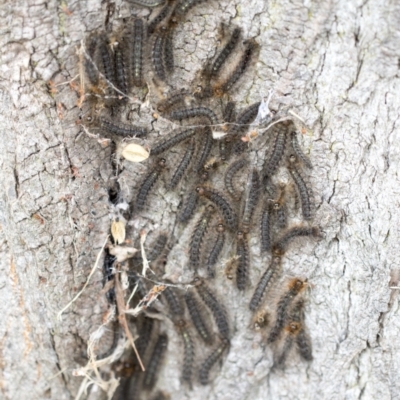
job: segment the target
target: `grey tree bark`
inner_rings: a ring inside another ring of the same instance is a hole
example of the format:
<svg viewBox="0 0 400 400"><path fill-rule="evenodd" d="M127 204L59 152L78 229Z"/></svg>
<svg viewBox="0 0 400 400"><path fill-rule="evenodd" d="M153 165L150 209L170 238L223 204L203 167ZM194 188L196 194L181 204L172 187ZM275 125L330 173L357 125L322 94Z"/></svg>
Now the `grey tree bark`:
<svg viewBox="0 0 400 400"><path fill-rule="evenodd" d="M256 100L270 88L275 90L277 102L286 104L304 119L309 130L303 141L314 164L312 183L317 196L317 219L326 236L317 246L306 246L290 253L283 264L287 275L307 276L312 284L307 303L307 324L312 338L314 358L312 364L292 363L282 372L271 372L271 353L260 346L260 338L248 329L249 316L246 303L228 283L223 282L218 290L229 310L235 333L229 354L213 383L206 387L195 386L192 392L181 386L179 379L179 343L173 337L159 385L170 393L172 399L298 399L400 399L399 330L398 282L399 278L397 236L399 221L399 126L400 3L396 1L328 1L288 0L265 1L211 0L195 8L177 33L177 84L186 87L207 56L214 51L220 21L242 26L246 37L255 37L261 47L259 61L243 81L235 96L243 104ZM84 358L88 337L101 323L107 304L101 289L101 270L97 272L82 296L58 321L55 316L82 287L106 238L110 225L106 184L111 172L108 166L111 149L84 135L74 123L80 113L76 105L78 96L69 83L79 73L76 49L87 34L96 29L103 29L106 18L113 22L134 15L147 15L147 11L121 1L72 1L68 2L20 0L16 2L3 1L0 10L1 42L0 83L1 181L3 185L1 200L0 357L0 397L6 399L73 399L82 380L71 375ZM254 262L252 281L256 282L263 268L262 259ZM172 206L166 201L166 210L161 216L166 227ZM100 390L92 387L91 399L104 398ZM56 85L57 93L49 93L49 80ZM179 274L180 268L171 267L170 275Z"/></svg>

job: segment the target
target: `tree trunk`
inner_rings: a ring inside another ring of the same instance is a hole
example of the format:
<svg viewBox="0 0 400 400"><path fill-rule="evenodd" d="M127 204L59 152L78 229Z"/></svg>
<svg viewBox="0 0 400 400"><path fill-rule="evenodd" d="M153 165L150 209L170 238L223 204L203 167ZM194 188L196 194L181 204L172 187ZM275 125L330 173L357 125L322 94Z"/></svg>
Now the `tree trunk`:
<svg viewBox="0 0 400 400"><path fill-rule="evenodd" d="M174 76L176 87L186 87L216 47L220 21L243 28L244 37L254 37L261 47L258 63L247 72L234 96L241 106L260 100L271 87L275 91L274 102L286 105L304 120L308 129L303 141L314 165L311 180L316 196L316 219L325 236L316 246L298 247L283 260L285 275L308 277L312 287L307 296L306 321L312 339L314 360L309 364L291 361L284 371L272 371L271 349L262 345L262 339L249 329L248 292L243 296L221 275L216 290L229 312L233 333L230 350L212 384L202 387L196 383L191 391L180 383L181 343L171 329L167 359L157 384L175 399L262 399L266 398L387 399L400 397L398 354L397 284L399 280L397 234L400 213L393 202L398 191L398 98L400 47L400 7L398 2L255 0L248 2L210 0L194 8L178 29L175 38L177 72ZM82 39L95 29L109 29L132 15L148 16L149 11L122 1L63 2L20 1L2 3L0 83L1 179L4 188L1 200L1 266L0 389L3 399L74 399L83 380L71 374L84 363L89 335L100 325L108 306L102 288L102 271L98 269L80 298L57 320L57 313L81 290L109 233L110 221L107 189L112 173L110 159L113 149L84 134L75 123L81 113L73 80L79 72L78 48ZM179 199L166 195L152 221L145 222L146 231L172 228ZM187 277L178 255L184 251L183 245L169 256L166 275L184 283ZM131 187L142 169L126 165L121 181L125 199L132 200ZM257 256L252 263L251 282L256 283L266 264ZM90 399L105 398L102 390L92 387ZM144 121L151 121L152 107L144 108ZM153 124L156 131L168 126L161 120ZM185 244L191 226L181 232ZM199 359L205 358L199 346ZM138 224L131 229L138 234Z"/></svg>

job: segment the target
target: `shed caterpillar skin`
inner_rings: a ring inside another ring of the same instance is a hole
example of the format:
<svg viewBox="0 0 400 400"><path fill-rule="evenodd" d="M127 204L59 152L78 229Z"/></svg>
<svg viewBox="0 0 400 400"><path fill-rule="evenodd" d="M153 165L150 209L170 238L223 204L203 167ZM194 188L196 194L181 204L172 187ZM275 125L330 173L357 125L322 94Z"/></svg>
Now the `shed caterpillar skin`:
<svg viewBox="0 0 400 400"><path fill-rule="evenodd" d="M298 141L297 134L294 130L290 134L292 148L294 151L298 159L301 160L302 164L307 167L307 168L312 169L313 167L309 159L304 153L301 148Z"/></svg>
<svg viewBox="0 0 400 400"><path fill-rule="evenodd" d="M105 255L103 263L103 288L106 284L106 283L114 279L115 270L114 269L114 265L116 261L116 257L110 254L109 255L108 249L105 254ZM115 304L115 292L114 288L112 288L107 291L106 296L107 299L110 304Z"/></svg>
<svg viewBox="0 0 400 400"><path fill-rule="evenodd" d="M183 141L188 139L195 135L196 131L195 129L190 129L182 131L181 128L173 131L169 134L159 140L152 146L151 151L151 155L157 155L177 145Z"/></svg>
<svg viewBox="0 0 400 400"><path fill-rule="evenodd" d="M286 252L289 245L295 238L300 237L310 236L318 238L321 237L320 231L318 227L297 226L285 231L287 232L274 242L272 248L273 254L278 255L282 255Z"/></svg>
<svg viewBox="0 0 400 400"><path fill-rule="evenodd" d="M287 131L286 127L282 127L282 128L278 130L273 146L272 150L271 152L267 152L266 157L266 161L263 167L263 180L265 181L273 175L276 171L282 159L285 150L286 144L286 139Z"/></svg>
<svg viewBox="0 0 400 400"><path fill-rule="evenodd" d="M259 107L262 102L258 102L251 105L241 112L236 119L235 124L231 126L228 132L229 136L237 136L248 130L250 124L254 121L257 116Z"/></svg>
<svg viewBox="0 0 400 400"><path fill-rule="evenodd" d="M192 321L198 333L204 342L210 344L213 340L210 329L208 325L205 321L204 316L201 310L198 302L194 294L189 291L187 291L185 295L185 301Z"/></svg>
<svg viewBox="0 0 400 400"><path fill-rule="evenodd" d="M163 26L155 35L155 39L152 51L152 62L154 71L158 79L165 82L166 76L163 53L164 55L164 48L167 31Z"/></svg>
<svg viewBox="0 0 400 400"><path fill-rule="evenodd" d="M160 6L165 3L165 0L127 0L131 3L146 7L150 8L154 8Z"/></svg>
<svg viewBox="0 0 400 400"><path fill-rule="evenodd" d="M250 302L249 307L251 311L255 311L259 307L266 292L268 288L270 288L276 280L281 271L281 257L273 257L270 264L268 268L261 277L254 292Z"/></svg>
<svg viewBox="0 0 400 400"><path fill-rule="evenodd" d="M287 319L289 309L295 297L302 291L306 288L308 282L295 278L290 281L288 285L288 289L286 293L281 297L278 303L276 313L276 319L275 324L271 330L268 339L268 343L272 343L276 341L280 334L282 330Z"/></svg>
<svg viewBox="0 0 400 400"><path fill-rule="evenodd" d="M259 331L262 329L266 328L269 324L270 318L270 314L265 310L261 310L254 316L253 320L253 324L254 330Z"/></svg>
<svg viewBox="0 0 400 400"><path fill-rule="evenodd" d="M203 279L196 277L193 282L199 295L212 313L217 326L220 333L225 339L229 339L230 331L225 309L224 309L215 296L205 283Z"/></svg>
<svg viewBox="0 0 400 400"><path fill-rule="evenodd" d="M91 85L95 88L99 83L99 72L95 64L95 60L96 50L98 46L98 37L93 35L87 40L86 47L86 51L84 65L87 76Z"/></svg>
<svg viewBox="0 0 400 400"><path fill-rule="evenodd" d="M146 369L143 382L143 387L148 390L154 387L157 379L157 375L161 365L161 363L168 345L168 336L164 333L159 335L154 347L148 363Z"/></svg>
<svg viewBox="0 0 400 400"><path fill-rule="evenodd" d="M161 158L156 167L146 176L141 185L139 189L134 207L138 212L142 211L146 203L150 191L159 178L165 167L166 163L165 159Z"/></svg>
<svg viewBox="0 0 400 400"><path fill-rule="evenodd" d="M216 206L220 211L224 219L226 225L233 231L237 226L237 218L235 213L232 207L228 201L218 192L212 189L208 189L204 187L200 186L196 188L196 190L200 196L204 196L216 205Z"/></svg>
<svg viewBox="0 0 400 400"><path fill-rule="evenodd" d="M271 228L271 222L273 206L272 202L266 200L263 205L261 217L260 238L261 251L266 252L270 251L272 247Z"/></svg>
<svg viewBox="0 0 400 400"><path fill-rule="evenodd" d="M243 233L240 230L237 234L237 240L236 253L238 257L238 262L236 272L236 283L238 290L245 290L248 282L248 278L250 262L249 250L248 243L247 239Z"/></svg>
<svg viewBox="0 0 400 400"><path fill-rule="evenodd" d="M284 342L282 347L279 353L274 356L274 367L282 367L284 366L290 352L293 347L295 341L301 329L300 323L291 321L288 325L286 325L283 330L284 332Z"/></svg>
<svg viewBox="0 0 400 400"><path fill-rule="evenodd" d="M226 81L221 84L215 84L214 91L218 97L224 93L228 92L240 78L244 73L249 65L252 57L254 53L258 47L258 44L253 40L248 40L245 49L240 59L235 68Z"/></svg>
<svg viewBox="0 0 400 400"><path fill-rule="evenodd" d="M195 154L196 143L194 139L195 138L192 138L189 146L185 151L184 155L179 164L172 177L169 185L169 189L172 189L176 187L183 177L189 166L193 158L194 152Z"/></svg>
<svg viewBox="0 0 400 400"><path fill-rule="evenodd" d="M184 313L180 298L178 296L175 292L173 287L168 286L163 290L162 295L166 300L172 316L173 318L182 317Z"/></svg>
<svg viewBox="0 0 400 400"><path fill-rule="evenodd" d="M235 189L233 182L235 176L238 171L245 167L248 163L248 159L243 157L230 164L226 172L225 177L224 176L225 187L229 194L233 199L238 201L240 199L241 193L237 193L239 192Z"/></svg>
<svg viewBox="0 0 400 400"><path fill-rule="evenodd" d="M220 254L224 245L225 239L225 229L223 225L224 224L218 224L217 229L217 236L214 242L214 246L212 248L208 257L207 264L207 273L209 278L214 278L215 276L215 266L218 260Z"/></svg>
<svg viewBox="0 0 400 400"><path fill-rule="evenodd" d="M170 396L167 394L161 391L158 391L152 398L151 400L170 400Z"/></svg>
<svg viewBox="0 0 400 400"><path fill-rule="evenodd" d="M312 202L313 198L313 194L311 188L307 184L300 171L297 165L297 159L294 155L290 155L290 163L288 167L290 173L295 183L299 193L301 203L303 219L307 220L311 220L313 216L313 206Z"/></svg>
<svg viewBox="0 0 400 400"><path fill-rule="evenodd" d="M201 217L196 226L191 239L189 251L189 264L191 268L197 270L200 264L201 256L201 250L202 244L213 214L215 210L213 206L209 205L204 212Z"/></svg>
<svg viewBox="0 0 400 400"><path fill-rule="evenodd" d="M172 1L171 0L167 0L166 4L165 5L155 17L149 22L148 26L147 31L149 35L153 34L160 25L168 16L170 14Z"/></svg>
<svg viewBox="0 0 400 400"><path fill-rule="evenodd" d="M304 299L299 299L294 305L290 314L290 318L291 322L295 322L300 324L300 328L295 338L296 344L297 349L301 358L307 361L312 361L313 358L312 353L312 346L310 338L305 329L304 316Z"/></svg>
<svg viewBox="0 0 400 400"><path fill-rule="evenodd" d="M199 380L202 385L207 385L209 381L209 374L212 368L215 364L222 356L224 352L229 346L229 341L227 340L223 340L219 346L215 348L213 352L209 355L201 365L199 371Z"/></svg>
<svg viewBox="0 0 400 400"><path fill-rule="evenodd" d="M199 156L194 167L194 172L198 172L203 168L208 157L212 149L213 141L212 132L211 134L210 128L204 128L204 132L202 135L202 142L201 146L199 150Z"/></svg>
<svg viewBox="0 0 400 400"><path fill-rule="evenodd" d="M145 31L143 19L137 18L134 21L131 36L131 49L130 64L131 76L132 84L136 87L143 87L143 59L144 47Z"/></svg>
<svg viewBox="0 0 400 400"><path fill-rule="evenodd" d="M186 321L180 319L176 325L178 330L182 337L184 345L184 358L182 368L182 380L188 383L191 387L191 382L194 362L195 350L194 343L189 331Z"/></svg>
<svg viewBox="0 0 400 400"><path fill-rule="evenodd" d="M174 111L169 114L169 118L172 120L178 120L180 121L196 117L204 117L208 119L212 125L218 125L219 121L215 113L210 109L206 107L196 107L192 108L185 108L179 109Z"/></svg>
<svg viewBox="0 0 400 400"><path fill-rule="evenodd" d="M142 137L146 136L148 132L148 128L141 126L129 125L113 121L110 120L104 117L99 118L100 127L103 131L117 135L123 137Z"/></svg>
<svg viewBox="0 0 400 400"><path fill-rule="evenodd" d="M188 11L195 6L205 1L206 0L180 0L177 4L174 10L174 14L173 14L175 18L180 19L187 14Z"/></svg>
<svg viewBox="0 0 400 400"><path fill-rule="evenodd" d="M218 75L222 67L232 53L239 41L241 30L240 28L235 28L229 40L221 51L216 59L212 65L210 69L210 77L214 77Z"/></svg>
<svg viewBox="0 0 400 400"><path fill-rule="evenodd" d="M260 191L261 189L259 175L257 170L253 169L251 172L251 175L248 180L246 191L246 198L245 198L243 210L241 222L241 228L244 233L248 233L249 232L252 219L255 210L257 206L260 195Z"/></svg>

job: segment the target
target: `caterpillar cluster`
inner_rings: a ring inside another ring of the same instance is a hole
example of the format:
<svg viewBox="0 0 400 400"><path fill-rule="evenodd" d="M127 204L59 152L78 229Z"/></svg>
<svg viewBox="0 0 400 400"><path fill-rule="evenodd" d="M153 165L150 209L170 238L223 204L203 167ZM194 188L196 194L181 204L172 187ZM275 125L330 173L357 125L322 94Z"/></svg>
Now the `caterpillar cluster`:
<svg viewBox="0 0 400 400"><path fill-rule="evenodd" d="M263 165L258 165L254 155L266 144L252 138L250 128L259 118L263 102L256 102L238 111L230 96L257 55L259 46L253 38L242 38L242 30L236 26L230 29L213 59L207 61L189 88L160 95L153 109L167 120L181 125L162 135L154 135L151 126L139 120L133 123L122 117L134 93L135 99L157 87L168 87L175 68L174 33L191 9L206 0L168 0L164 1L130 0L136 5L156 9L149 21L136 17L116 33L93 33L85 42L83 65L89 110L80 122L89 131L99 133L117 143L131 141L145 143L151 155L143 164L148 167L138 181L128 206L124 203L118 182L115 178L110 188L112 209L118 221L132 221L144 215L151 206L156 189L162 186L169 192L184 193L182 204L176 215L175 225L182 229L193 222L191 237L188 241L186 269L192 273L192 279L184 286L164 279L169 250L186 239L169 232L162 232L144 251L134 254L121 250L133 243L139 248L138 231L124 233L123 240L114 240L109 244L104 261L104 283L109 304L115 304L116 294L112 282L121 270L129 276L129 293L136 288L131 304L139 304L145 312L128 320L137 332L136 348L146 371L141 370L139 361L133 352L126 353L114 366L121 383L112 399L135 398L169 398L157 388L157 378L167 352L170 332L157 314L169 317L182 344L182 382L190 388L197 382L203 385L209 384L211 372L229 350L233 332L229 313L214 285L224 267L228 280L234 280L237 291L251 295L248 304L254 329L264 331L264 344L274 346L274 358L276 366L283 366L293 348L308 362L312 359L311 344L304 321L304 290L307 285L306 279L294 278L287 282L279 283L282 276L282 259L297 238L320 238L319 227L312 225L314 203L312 190L304 172L313 166L301 149L294 124L291 120L280 121L271 114L267 122L277 122L268 132L270 143L263 157ZM249 238L257 237L260 254L271 262L255 286L251 267L255 246L250 246ZM275 302L268 297L277 290L280 294ZM286 182L281 181L282 170L286 170ZM293 224L292 217L303 222ZM210 349L204 357L204 345Z"/></svg>

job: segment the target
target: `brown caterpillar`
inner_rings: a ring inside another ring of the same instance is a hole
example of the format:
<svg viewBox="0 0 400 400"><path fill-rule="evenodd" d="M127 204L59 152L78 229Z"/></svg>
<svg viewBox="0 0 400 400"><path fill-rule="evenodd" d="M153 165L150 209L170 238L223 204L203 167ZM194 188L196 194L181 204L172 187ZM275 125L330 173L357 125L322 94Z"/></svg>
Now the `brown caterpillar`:
<svg viewBox="0 0 400 400"><path fill-rule="evenodd" d="M228 132L229 136L237 136L248 130L249 125L254 121L257 116L259 107L262 102L256 102L248 107L239 114L235 122L235 124L231 126Z"/></svg>
<svg viewBox="0 0 400 400"><path fill-rule="evenodd" d="M178 330L182 337L184 345L184 358L182 368L182 380L188 383L191 387L191 381L194 361L195 351L194 343L189 331L186 321L181 320L176 323Z"/></svg>
<svg viewBox="0 0 400 400"><path fill-rule="evenodd" d="M258 283L250 302L249 307L251 311L255 311L259 306L263 298L267 288L271 286L275 281L281 270L281 257L273 257L270 264L268 268L261 277Z"/></svg>
<svg viewBox="0 0 400 400"><path fill-rule="evenodd" d="M182 131L179 129L173 131L169 134L162 138L153 145L151 149L151 155L157 155L175 146L183 141L192 137L196 133L196 129L190 129Z"/></svg>
<svg viewBox="0 0 400 400"><path fill-rule="evenodd" d="M166 112L176 105L185 102L186 98L190 96L189 92L183 89L181 90L173 93L168 97L164 100L158 103L157 108L158 111L162 113Z"/></svg>
<svg viewBox="0 0 400 400"><path fill-rule="evenodd" d="M164 333L159 335L154 347L148 363L146 369L143 382L143 387L148 390L152 389L155 385L157 378L158 372L168 344L168 336Z"/></svg>
<svg viewBox="0 0 400 400"><path fill-rule="evenodd" d="M198 172L203 168L208 157L212 149L213 141L212 132L211 134L210 128L206 127L205 129L204 127L204 132L202 135L202 142L201 146L199 150L199 156L194 167L194 172Z"/></svg>
<svg viewBox="0 0 400 400"><path fill-rule="evenodd" d="M154 8L159 6L163 4L166 1L164 0L127 0L131 3L150 8Z"/></svg>
<svg viewBox="0 0 400 400"><path fill-rule="evenodd" d="M235 213L233 209L227 200L218 192L212 189L208 189L200 186L196 188L197 193L201 196L205 197L215 204L220 211L222 215L227 226L233 231L237 226L237 218Z"/></svg>
<svg viewBox="0 0 400 400"><path fill-rule="evenodd" d="M171 5L173 1L169 0L167 0L166 4L165 5L157 15L149 22L147 30L149 35L153 34L162 22L167 18L170 13L171 9Z"/></svg>
<svg viewBox="0 0 400 400"><path fill-rule="evenodd" d="M238 43L240 36L241 32L241 28L235 28L229 40L216 59L212 65L210 71L210 76L213 77L217 76L223 65L227 60L232 53Z"/></svg>
<svg viewBox="0 0 400 400"><path fill-rule="evenodd" d="M174 111L169 114L169 118L172 120L178 120L180 121L196 117L205 117L209 120L212 125L218 125L219 121L215 113L210 109L206 107L196 107L192 108L185 108L179 109Z"/></svg>
<svg viewBox="0 0 400 400"><path fill-rule="evenodd" d="M95 60L96 50L98 46L98 36L93 35L88 38L86 45L86 49L85 60L84 65L86 73L91 85L95 87L99 84L99 72L95 64Z"/></svg>
<svg viewBox="0 0 400 400"><path fill-rule="evenodd" d="M173 318L179 317L183 317L184 311L180 299L176 294L173 287L167 286L162 293L163 296L166 300Z"/></svg>
<svg viewBox="0 0 400 400"><path fill-rule="evenodd" d="M210 329L204 318L204 316L200 308L200 306L194 294L189 291L187 291L185 295L185 299L188 310L192 321L198 333L205 343L210 344L213 340Z"/></svg>
<svg viewBox="0 0 400 400"><path fill-rule="evenodd" d="M198 195L196 191L191 191L187 197L181 212L180 213L178 218L180 222L186 222L190 220L194 214L196 208L198 203Z"/></svg>
<svg viewBox="0 0 400 400"><path fill-rule="evenodd" d="M269 179L276 171L282 159L286 144L286 135L287 131L286 127L282 127L282 128L278 130L273 146L272 151L265 156L267 160L264 165L263 170L263 180L265 181Z"/></svg>
<svg viewBox="0 0 400 400"><path fill-rule="evenodd" d="M141 323L139 331L139 338L135 341L135 345L138 352L142 360L144 359L145 353L150 343L152 334L155 328L155 324L154 319L146 316L141 319ZM136 357L134 360L135 364L137 363Z"/></svg>
<svg viewBox="0 0 400 400"><path fill-rule="evenodd" d="M230 137L223 137L219 142L219 150L220 158L222 161L226 161L230 157L231 151L232 138Z"/></svg>
<svg viewBox="0 0 400 400"><path fill-rule="evenodd" d="M114 64L112 60L111 51L109 46L109 42L107 37L104 33L99 39L99 43L98 52L99 53L101 70L103 73L105 78L109 83L114 84L115 82L115 77Z"/></svg>
<svg viewBox="0 0 400 400"><path fill-rule="evenodd" d="M116 76L116 86L122 93L126 95L130 91L129 78L129 70L127 57L126 50L123 40L114 48L115 78ZM125 96L122 100L126 100Z"/></svg>
<svg viewBox="0 0 400 400"><path fill-rule="evenodd" d="M321 236L320 231L318 227L297 226L285 231L287 232L274 242L272 248L273 254L278 255L283 255L287 250L288 245L297 237L312 236L317 238Z"/></svg>
<svg viewBox="0 0 400 400"><path fill-rule="evenodd" d="M173 175L170 182L169 187L171 189L175 188L181 180L182 179L190 164L192 160L193 156L195 152L196 143L194 139L195 138L192 138L189 146L185 151L184 155Z"/></svg>
<svg viewBox="0 0 400 400"><path fill-rule="evenodd" d="M236 283L238 290L244 291L246 287L248 281L248 277L249 271L248 273L250 263L248 241L243 232L239 231L237 235L236 253L238 258L238 262L236 272Z"/></svg>
<svg viewBox="0 0 400 400"><path fill-rule="evenodd" d="M148 132L148 128L141 126L129 125L110 120L104 117L100 117L99 120L100 127L103 131L124 137L142 137L146 136Z"/></svg>
<svg viewBox="0 0 400 400"><path fill-rule="evenodd" d="M142 19L136 18L133 23L133 27L131 35L131 44L130 63L130 67L132 84L136 87L143 87L143 66L142 68L143 60L145 33L144 23Z"/></svg>
<svg viewBox="0 0 400 400"><path fill-rule="evenodd" d="M116 261L117 260L115 256L111 255L108 250L106 250L103 263L103 287L110 281L114 279L115 272L114 265ZM114 287L113 287L106 292L106 297L109 303L111 304L115 304L115 299L116 301Z"/></svg>
<svg viewBox="0 0 400 400"><path fill-rule="evenodd" d="M272 215L273 203L268 200L266 200L263 205L261 219L260 239L261 251L264 252L270 251L272 247L271 230L271 221Z"/></svg>
<svg viewBox="0 0 400 400"><path fill-rule="evenodd" d="M230 195L234 200L239 200L241 194L237 192L234 186L233 181L235 176L238 171L245 167L248 163L248 162L247 158L243 157L230 164L227 170L224 178L225 186L226 189Z"/></svg>
<svg viewBox="0 0 400 400"><path fill-rule="evenodd" d="M229 326L225 310L220 304L215 296L205 283L203 279L196 277L193 282L196 289L202 299L212 313L217 326L220 333L225 339L229 339L230 333Z"/></svg>
<svg viewBox="0 0 400 400"><path fill-rule="evenodd" d="M206 359L201 365L199 371L199 379L201 384L203 385L207 385L209 380L209 374L212 368L215 364L222 356L224 352L229 346L229 341L225 339L221 343Z"/></svg>
<svg viewBox="0 0 400 400"><path fill-rule="evenodd" d="M312 204L313 196L312 189L307 185L305 180L302 175L297 165L297 159L294 155L290 155L290 164L288 168L295 183L300 197L303 218L306 220L311 220L313 215L313 202Z"/></svg>
<svg viewBox="0 0 400 400"><path fill-rule="evenodd" d="M291 144L294 151L298 159L301 160L302 164L306 166L307 168L312 169L313 167L309 159L303 152L298 142L297 135L296 131L292 131L290 135L291 139Z"/></svg>
<svg viewBox="0 0 400 400"><path fill-rule="evenodd" d="M191 268L198 269L200 263L201 255L201 249L204 237L208 229L209 223L210 225L211 218L215 210L213 206L209 205L204 212L201 217L196 226L191 239L189 251L189 264Z"/></svg>
<svg viewBox="0 0 400 400"><path fill-rule="evenodd" d="M207 273L209 278L214 278L215 276L215 265L217 262L220 254L224 245L225 239L225 230L224 225L220 223L217 227L217 236L214 242L214 246L212 248L208 257L207 264Z"/></svg>
<svg viewBox="0 0 400 400"><path fill-rule="evenodd" d="M146 203L148 195L149 195L150 191L159 178L165 167L166 163L165 159L161 158L156 167L146 176L141 185L139 189L134 207L138 212L142 211Z"/></svg>
<svg viewBox="0 0 400 400"><path fill-rule="evenodd" d="M161 81L165 81L166 77L166 74L164 62L164 49L167 32L165 27L161 27L159 31L156 33L152 51L152 62L154 71L156 75Z"/></svg>
<svg viewBox="0 0 400 400"><path fill-rule="evenodd" d="M276 220L276 224L279 229L283 229L286 228L287 224L287 213L285 201L285 188L283 187L282 189L278 200L273 202L273 207L272 205L275 214Z"/></svg>
<svg viewBox="0 0 400 400"><path fill-rule="evenodd" d="M169 29L166 34L165 37L164 48L163 53L164 51L164 61L166 70L168 73L172 73L174 69L175 63L174 64L173 43L173 35L174 31L173 29Z"/></svg>
<svg viewBox="0 0 400 400"><path fill-rule="evenodd" d="M217 96L220 96L225 93L229 91L244 73L249 65L251 60L252 56L258 47L258 44L253 40L248 40L244 52L236 66L231 74L226 81L221 84L217 83L214 88L214 91Z"/></svg>
<svg viewBox="0 0 400 400"><path fill-rule="evenodd" d="M257 206L260 195L261 188L260 183L258 171L254 168L250 173L247 184L246 193L242 215L241 228L244 233L248 233L250 229L250 226L254 212Z"/></svg>
<svg viewBox="0 0 400 400"><path fill-rule="evenodd" d="M271 330L268 339L268 343L274 342L279 336L282 330L287 319L289 309L295 297L302 291L306 288L308 282L295 278L290 281L288 285L288 289L286 293L281 297L278 303L276 311L276 319L275 324Z"/></svg>

